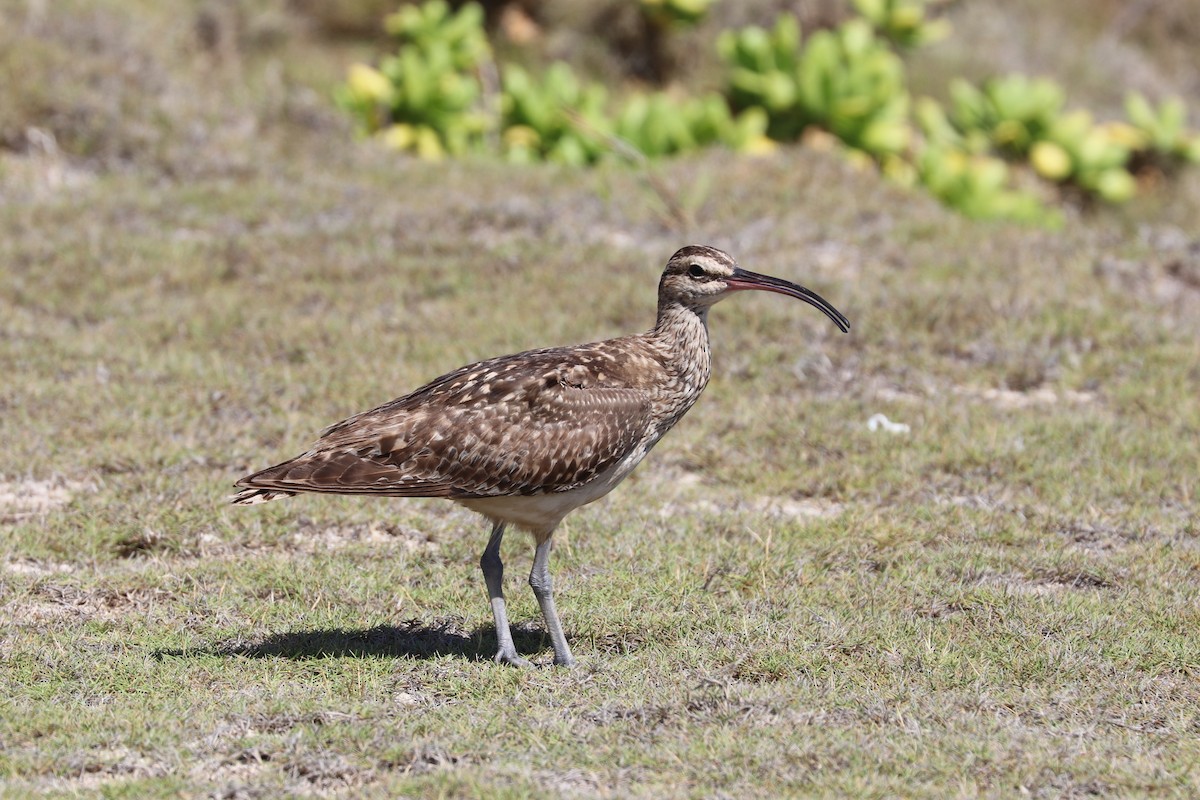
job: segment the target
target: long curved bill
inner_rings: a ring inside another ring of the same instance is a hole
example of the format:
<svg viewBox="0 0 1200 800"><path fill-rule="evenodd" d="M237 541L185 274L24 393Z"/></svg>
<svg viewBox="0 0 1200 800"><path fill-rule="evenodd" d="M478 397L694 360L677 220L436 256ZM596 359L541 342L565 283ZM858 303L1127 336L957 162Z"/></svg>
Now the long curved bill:
<svg viewBox="0 0 1200 800"><path fill-rule="evenodd" d="M830 318L844 334L851 328L848 319L826 300L811 290L785 280L736 268L731 277L724 279L730 291L747 290L759 290L775 292L805 301L817 308Z"/></svg>

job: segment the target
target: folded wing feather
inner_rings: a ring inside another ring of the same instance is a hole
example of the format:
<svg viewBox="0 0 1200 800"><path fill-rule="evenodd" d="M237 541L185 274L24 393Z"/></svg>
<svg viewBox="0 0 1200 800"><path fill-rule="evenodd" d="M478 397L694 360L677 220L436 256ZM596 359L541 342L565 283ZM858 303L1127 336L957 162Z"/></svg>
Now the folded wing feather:
<svg viewBox="0 0 1200 800"><path fill-rule="evenodd" d="M534 494L576 489L615 464L642 440L651 420L651 404L644 390L611 385L602 372L565 358L561 348L484 361L453 372L405 396L327 428L310 452L242 479L238 486L283 491L463 498Z"/></svg>

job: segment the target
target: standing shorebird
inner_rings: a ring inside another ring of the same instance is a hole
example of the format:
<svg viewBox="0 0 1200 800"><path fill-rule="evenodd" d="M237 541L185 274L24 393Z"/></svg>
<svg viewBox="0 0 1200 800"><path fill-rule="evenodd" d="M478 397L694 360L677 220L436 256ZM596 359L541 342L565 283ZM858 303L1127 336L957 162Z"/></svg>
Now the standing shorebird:
<svg viewBox="0 0 1200 800"><path fill-rule="evenodd" d="M659 281L657 322L649 332L589 344L534 350L478 362L451 372L409 394L326 428L311 450L295 458L240 479L233 503L248 505L305 492L450 499L490 519L493 531L480 560L494 616L498 643L496 662L529 666L516 652L507 621L500 544L508 524L532 532L537 544L529 582L542 611L558 666L575 663L556 612L548 564L552 535L566 514L607 494L620 483L696 401L710 378L709 308L735 290L770 290L802 300L823 311L844 333L850 329L847 319L821 296L793 283L743 270L729 254L707 246L687 246L672 255Z"/></svg>

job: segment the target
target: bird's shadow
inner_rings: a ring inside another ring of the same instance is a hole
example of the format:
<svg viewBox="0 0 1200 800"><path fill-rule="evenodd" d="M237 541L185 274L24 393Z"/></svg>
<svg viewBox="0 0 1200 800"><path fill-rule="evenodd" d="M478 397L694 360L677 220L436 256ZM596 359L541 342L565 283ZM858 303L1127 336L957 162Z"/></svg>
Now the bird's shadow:
<svg viewBox="0 0 1200 800"><path fill-rule="evenodd" d="M381 625L365 629L322 629L277 633L258 640L232 639L209 646L157 650L152 654L156 659L207 656L258 658L279 658L297 660L346 657L363 658L431 659L450 656L476 661L492 660L498 645L494 628L485 625L468 634L452 625L430 625L414 620L396 625ZM532 627L513 626L511 631L518 653L534 655L546 647L544 632Z"/></svg>

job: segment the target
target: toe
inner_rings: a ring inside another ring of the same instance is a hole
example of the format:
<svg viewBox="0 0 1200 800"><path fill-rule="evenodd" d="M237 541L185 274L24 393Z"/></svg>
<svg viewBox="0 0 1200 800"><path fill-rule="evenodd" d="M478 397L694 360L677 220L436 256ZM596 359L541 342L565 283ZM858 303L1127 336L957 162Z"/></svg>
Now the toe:
<svg viewBox="0 0 1200 800"><path fill-rule="evenodd" d="M531 662L518 656L515 652L507 653L502 651L497 653L494 659L496 663L517 667L528 668L532 666Z"/></svg>

